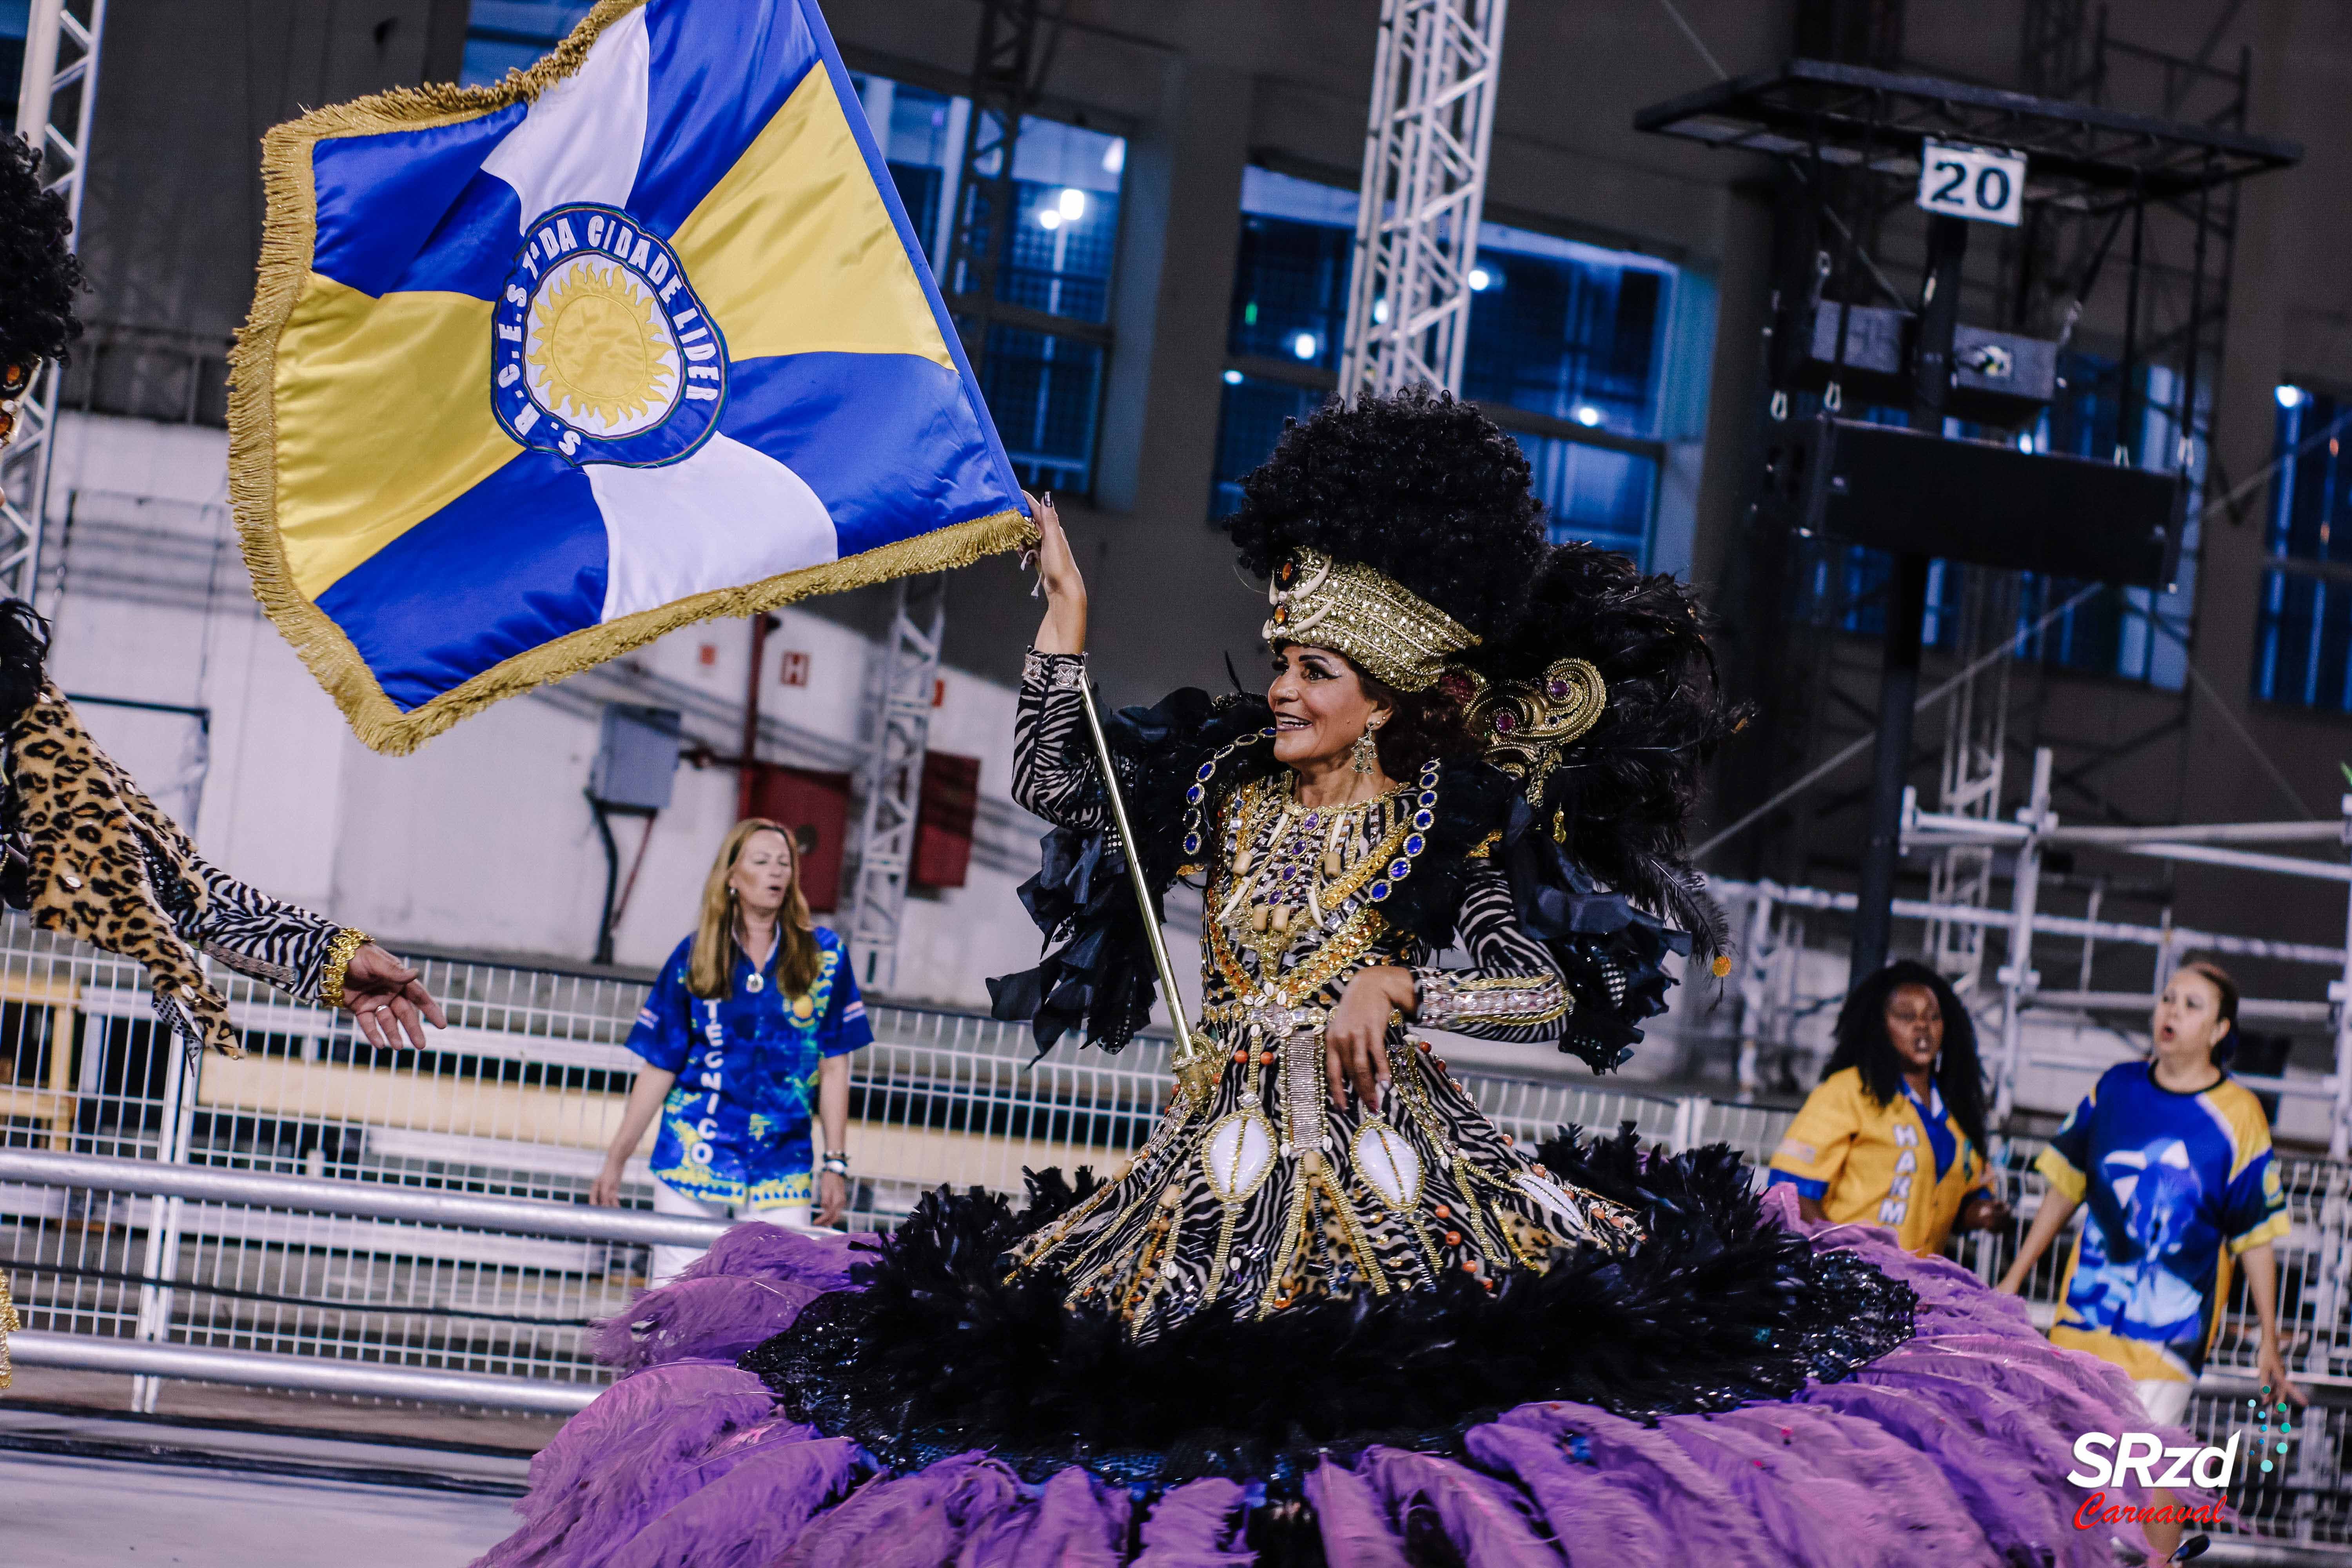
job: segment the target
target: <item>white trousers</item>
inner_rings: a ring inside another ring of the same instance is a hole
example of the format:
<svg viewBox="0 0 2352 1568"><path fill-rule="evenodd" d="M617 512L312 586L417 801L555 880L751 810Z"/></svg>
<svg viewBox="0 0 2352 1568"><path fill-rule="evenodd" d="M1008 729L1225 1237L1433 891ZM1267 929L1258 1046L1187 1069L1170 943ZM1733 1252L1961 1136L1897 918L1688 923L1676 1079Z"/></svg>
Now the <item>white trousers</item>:
<svg viewBox="0 0 2352 1568"><path fill-rule="evenodd" d="M654 1182L654 1212L664 1215L724 1220L733 1218L754 1219L796 1230L815 1229L814 1205L794 1204L749 1210L742 1205L698 1200L677 1191L657 1178ZM709 1249L688 1246L655 1245L651 1249L648 1283L656 1287L669 1281Z"/></svg>
<svg viewBox="0 0 2352 1568"><path fill-rule="evenodd" d="M2151 1423L2158 1426L2182 1426L2194 1384L2184 1380L2134 1379L2134 1386Z"/></svg>

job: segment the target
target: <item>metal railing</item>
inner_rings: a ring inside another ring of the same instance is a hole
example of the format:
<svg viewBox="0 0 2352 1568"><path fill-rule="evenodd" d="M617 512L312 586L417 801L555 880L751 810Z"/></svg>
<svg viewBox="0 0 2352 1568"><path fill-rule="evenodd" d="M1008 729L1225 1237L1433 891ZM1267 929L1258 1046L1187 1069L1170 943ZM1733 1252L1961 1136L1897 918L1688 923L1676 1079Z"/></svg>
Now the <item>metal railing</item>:
<svg viewBox="0 0 2352 1568"><path fill-rule="evenodd" d="M585 1351L589 1322L621 1311L643 1281L649 1242L701 1240L718 1227L651 1215L642 1158L631 1163L624 1211L588 1209L582 1201L615 1125L635 1060L622 1046L644 987L619 978L427 958L426 981L446 1001L454 1026L429 1052L374 1050L338 1019L218 973L252 1054L192 1062L158 1034L136 966L47 936L12 915L0 921L0 1255L26 1321L19 1361L131 1373L148 1409L162 1377L254 1384L347 1398L431 1400L548 1410L577 1408L610 1376ZM859 1159L854 1223L885 1226L940 1182L1017 1192L1024 1167L1115 1166L1146 1137L1168 1085L1165 1040L1141 1038L1118 1057L1067 1050L1037 1061L1024 1028L950 1011L873 1005L877 1044L853 1058L852 1137ZM2281 1316L2290 1365L2326 1400L2293 1466L2248 1497L2248 1521L2312 1543L2352 1543L2338 1456L2352 1403L2352 1166L2326 1159L2283 1160L2292 1230L2279 1245ZM1455 1075L1501 1129L1531 1142L1570 1122L1605 1131L1630 1120L1644 1142L1676 1148L1726 1142L1760 1164L1791 1119L1788 1109L1463 1071ZM2017 1138L1996 1150L2016 1218L2003 1232L1959 1238L1956 1255L1988 1281L2006 1267L2038 1203L2037 1141ZM2197 1411L2201 1429L2219 1437L2256 1362L2252 1320L2241 1286L2229 1306ZM2045 1322L2053 1308L2063 1243L2029 1280L2025 1298Z"/></svg>

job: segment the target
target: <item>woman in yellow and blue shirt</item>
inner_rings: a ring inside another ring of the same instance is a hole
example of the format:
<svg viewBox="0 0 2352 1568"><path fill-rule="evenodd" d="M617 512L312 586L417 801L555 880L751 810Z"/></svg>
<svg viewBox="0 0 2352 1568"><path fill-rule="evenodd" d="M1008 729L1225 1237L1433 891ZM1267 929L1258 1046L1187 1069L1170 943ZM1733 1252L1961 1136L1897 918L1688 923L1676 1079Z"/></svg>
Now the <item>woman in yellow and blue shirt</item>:
<svg viewBox="0 0 2352 1568"><path fill-rule="evenodd" d="M1900 960L1867 978L1851 992L1837 1020L1835 1049L1820 1085L1809 1098L1770 1160L1769 1182L1795 1187L1806 1218L1883 1226L1896 1230L1898 1245L1923 1257L1939 1252L1953 1229L1988 1228L2008 1220L1987 1165L1983 1093L1971 1018L1947 982L1930 967Z"/></svg>

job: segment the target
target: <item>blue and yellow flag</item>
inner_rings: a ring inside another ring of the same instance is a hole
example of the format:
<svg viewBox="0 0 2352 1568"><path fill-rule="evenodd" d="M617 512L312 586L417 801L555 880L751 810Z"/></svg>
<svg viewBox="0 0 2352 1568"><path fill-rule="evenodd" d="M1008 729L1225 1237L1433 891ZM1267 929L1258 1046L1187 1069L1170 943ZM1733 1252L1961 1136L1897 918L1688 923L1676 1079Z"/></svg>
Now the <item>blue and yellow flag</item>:
<svg viewBox="0 0 2352 1568"><path fill-rule="evenodd" d="M488 703L621 654L689 622L969 562L1031 537L1024 500L844 67L813 0L603 0L560 48L496 88L404 90L313 112L267 137L268 226L256 303L233 362L231 489L261 603L371 747L402 752Z"/></svg>

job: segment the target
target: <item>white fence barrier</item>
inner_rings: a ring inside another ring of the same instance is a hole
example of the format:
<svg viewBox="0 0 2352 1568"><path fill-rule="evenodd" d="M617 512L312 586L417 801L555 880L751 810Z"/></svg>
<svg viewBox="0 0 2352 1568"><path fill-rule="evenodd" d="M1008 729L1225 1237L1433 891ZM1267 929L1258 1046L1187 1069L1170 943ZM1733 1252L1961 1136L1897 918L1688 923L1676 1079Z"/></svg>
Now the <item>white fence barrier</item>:
<svg viewBox="0 0 2352 1568"><path fill-rule="evenodd" d="M384 1397L573 1409L606 1378L583 1348L589 1323L621 1311L642 1282L646 1244L701 1225L652 1216L641 1159L625 1193L635 1211L590 1211L582 1203L618 1117L635 1059L621 1047L643 986L610 977L427 959L426 981L447 1004L455 1026L427 1052L374 1050L327 1012L297 1006L220 973L253 1055L194 1063L158 1037L134 966L42 934L12 916L0 921L0 1256L26 1319L25 1365L105 1365L134 1374L148 1409L159 1377L204 1378ZM1165 1042L1143 1038L1118 1057L1066 1049L1036 1062L1025 1030L965 1014L874 1005L877 1046L853 1058L854 1223L883 1226L940 1182L1017 1192L1023 1167L1115 1165L1146 1137L1168 1083ZM2352 1439L2352 1167L2327 1160L2284 1162L2293 1231L2281 1246L2281 1315L2290 1364L2324 1396L2295 1463L2246 1499L2248 1520L2309 1543L2352 1542L2339 1458ZM1605 1131L1630 1121L1644 1142L1679 1147L1725 1142L1760 1163L1780 1138L1789 1110L1460 1071L1457 1075L1501 1128L1531 1142L1569 1122ZM2257 1350L2242 1289L2226 1317L2198 1410L2209 1431L2227 1427ZM2029 1139L1999 1151L2018 1224L2001 1234L1962 1238L1958 1256L1987 1279L2006 1265L2037 1198ZM2037 1269L2026 1297L2046 1321L2057 1283L2055 1258Z"/></svg>

